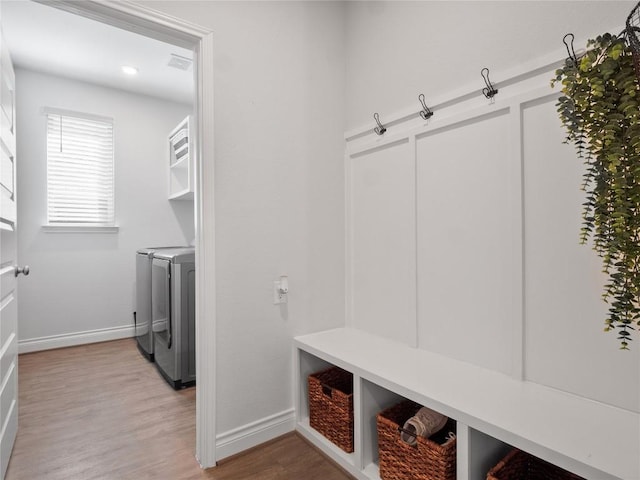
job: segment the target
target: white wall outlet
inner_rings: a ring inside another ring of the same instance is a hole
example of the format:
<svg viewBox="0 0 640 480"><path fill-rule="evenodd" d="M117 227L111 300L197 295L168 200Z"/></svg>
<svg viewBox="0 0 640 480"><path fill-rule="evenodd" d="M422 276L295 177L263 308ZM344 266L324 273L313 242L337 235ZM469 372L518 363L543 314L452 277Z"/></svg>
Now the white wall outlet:
<svg viewBox="0 0 640 480"><path fill-rule="evenodd" d="M281 281L273 281L273 304L275 305L280 304L284 304L288 303L288 290L283 292Z"/></svg>

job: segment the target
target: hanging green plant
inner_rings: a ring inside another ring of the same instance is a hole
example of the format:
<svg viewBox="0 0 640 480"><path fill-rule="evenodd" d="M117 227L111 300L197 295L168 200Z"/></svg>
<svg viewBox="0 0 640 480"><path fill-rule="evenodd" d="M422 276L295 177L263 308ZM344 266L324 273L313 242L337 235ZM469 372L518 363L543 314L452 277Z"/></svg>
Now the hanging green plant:
<svg viewBox="0 0 640 480"><path fill-rule="evenodd" d="M588 52L579 59L569 57L562 68L558 69L551 85L561 82L563 94L555 105L567 133L566 143L573 143L586 166L582 187L586 194L580 239L583 244L592 239L594 249L603 260L603 271L609 276L602 297L609 307L604 331L617 331L621 349L629 349L632 333L640 322L640 90L634 69L632 53L624 38L606 33L587 43Z"/></svg>

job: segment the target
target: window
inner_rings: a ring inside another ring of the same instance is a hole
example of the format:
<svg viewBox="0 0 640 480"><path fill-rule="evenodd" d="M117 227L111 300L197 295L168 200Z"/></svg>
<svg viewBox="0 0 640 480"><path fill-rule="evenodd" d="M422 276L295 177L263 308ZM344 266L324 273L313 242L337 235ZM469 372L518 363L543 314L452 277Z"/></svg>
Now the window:
<svg viewBox="0 0 640 480"><path fill-rule="evenodd" d="M110 119L47 109L47 212L49 226L71 226L107 227L114 226L114 170L113 121Z"/></svg>

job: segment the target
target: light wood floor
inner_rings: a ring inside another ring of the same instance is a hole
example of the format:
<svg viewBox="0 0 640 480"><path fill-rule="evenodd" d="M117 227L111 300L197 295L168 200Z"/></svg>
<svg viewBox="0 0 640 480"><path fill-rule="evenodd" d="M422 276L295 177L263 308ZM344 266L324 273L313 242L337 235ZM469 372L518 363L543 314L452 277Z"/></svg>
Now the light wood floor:
<svg viewBox="0 0 640 480"><path fill-rule="evenodd" d="M195 388L174 392L159 375L154 365L146 361L138 352L133 338L117 341L28 354L19 356L19 430L5 480L60 480L123 479L185 480L194 479L232 480L252 479L269 480L346 480L351 478L293 432L222 463L217 468L201 471L194 458L195 428Z"/></svg>

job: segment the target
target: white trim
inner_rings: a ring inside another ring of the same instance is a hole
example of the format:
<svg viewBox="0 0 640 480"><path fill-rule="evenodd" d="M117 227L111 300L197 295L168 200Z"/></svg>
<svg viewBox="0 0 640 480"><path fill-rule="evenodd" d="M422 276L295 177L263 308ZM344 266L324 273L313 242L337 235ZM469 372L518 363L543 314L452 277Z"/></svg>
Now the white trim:
<svg viewBox="0 0 640 480"><path fill-rule="evenodd" d="M295 409L292 408L281 412L250 423L241 427L223 433L217 436L217 452L219 458L224 458L238 453L295 430Z"/></svg>
<svg viewBox="0 0 640 480"><path fill-rule="evenodd" d="M208 29L142 5L126 0L84 0L80 2L76 0L34 0L38 3L41 3L110 25L188 49L192 49L202 38L211 33Z"/></svg>
<svg viewBox="0 0 640 480"><path fill-rule="evenodd" d="M491 72L491 77L504 78L500 83L494 83L494 87L500 89L533 76L540 71L550 70L559 67L563 58L556 55L550 55L540 61L537 67L530 70L521 66L517 68L495 74ZM482 81L479 73L477 81L453 92L435 98L429 108L436 114L427 123L438 119L438 113L446 108L476 97L481 97ZM390 115L385 115L385 126L393 125L395 130L399 124L419 118L419 106L416 100L416 105ZM344 138L348 142L360 137L373 133L372 126L362 126L345 133ZM500 91L494 101L501 100ZM487 105L493 105L492 101Z"/></svg>
<svg viewBox="0 0 640 480"><path fill-rule="evenodd" d="M127 0L87 0L80 2L73 0L35 0L41 3L175 45L194 50L194 78L196 83L195 110L194 118L198 134L195 156L196 186L195 203L196 255L197 280L196 285L196 363L198 388L196 394L196 458L205 469L216 465L216 370L215 341L216 337L215 228L214 188L213 79L213 33L205 28Z"/></svg>
<svg viewBox="0 0 640 480"><path fill-rule="evenodd" d="M382 150L382 149L396 146L400 144L408 142L412 135L411 130L405 130L395 132L389 136L383 137L378 136L365 143L354 146L350 144L347 144L347 152L350 158L356 158L367 154L375 150Z"/></svg>
<svg viewBox="0 0 640 480"><path fill-rule="evenodd" d="M353 247L353 228L351 219L353 208L352 177L353 163L349 155L345 154L344 159L345 187L345 192L344 196L345 202L345 213L344 222L346 238L345 241L345 326L353 326L353 319L354 315L353 310L353 260L354 256Z"/></svg>
<svg viewBox="0 0 640 480"><path fill-rule="evenodd" d="M429 122L416 126L400 129L391 136L385 139L381 137L373 138L354 145L347 143L347 153L349 157L354 158L364 155L373 150L390 146L403 142L408 142L413 137L420 137L424 135L431 134L440 130L451 127L464 122L507 113L513 102L515 97L511 97L505 99L497 100L492 104L476 107L447 116L433 117Z"/></svg>
<svg viewBox="0 0 640 480"><path fill-rule="evenodd" d="M411 314L414 326L413 340L410 346L416 348L420 348L419 321L418 292L419 292L418 275L419 256L418 253L418 192L418 154L416 136L414 135L409 137L409 146L414 180L413 185L413 193L414 197L413 202L414 213L413 218L413 238L414 244L413 248L414 260L413 268L414 290L415 295L411 307L410 305Z"/></svg>
<svg viewBox="0 0 640 480"><path fill-rule="evenodd" d="M198 387L196 393L196 456L203 467L215 466L217 460L216 443L216 406L217 402L216 389L216 312L217 308L216 289L214 176L215 172L214 153L214 120L213 71L214 46L213 33L202 37L196 52L195 60L197 80L195 127L197 134L194 144L195 156L194 190L195 204L197 284L196 303L196 366Z"/></svg>
<svg viewBox="0 0 640 480"><path fill-rule="evenodd" d="M0 300L0 314L8 304L15 300L14 292L10 292L9 294ZM16 267L11 266L9 267L5 267L4 269L0 270L0 276L2 276L8 270L14 270L14 273ZM15 273L14 274L15 277Z"/></svg>
<svg viewBox="0 0 640 480"><path fill-rule="evenodd" d="M20 354L46 350L87 344L114 340L118 339L127 338L135 336L135 329L133 325L122 326L78 332L21 340L18 341L18 353Z"/></svg>
<svg viewBox="0 0 640 480"><path fill-rule="evenodd" d="M364 410L363 381L359 376L353 376L352 378L353 385L352 400L355 399L360 401L353 401L353 459L355 470L361 470L365 467L364 463L365 445L364 424L366 422Z"/></svg>
<svg viewBox="0 0 640 480"><path fill-rule="evenodd" d="M7 352L12 344L13 343L15 343L16 339L16 333L12 332L7 339L3 345L0 345L0 357L4 359Z"/></svg>
<svg viewBox="0 0 640 480"><path fill-rule="evenodd" d="M17 365L15 358L11 362L9 367L0 387L0 395L2 395L10 380L12 375L16 373ZM16 335L11 335L11 341L15 336ZM0 433L0 438L2 437L2 433ZM10 418L10 415L6 416ZM16 400L14 398L14 403Z"/></svg>
<svg viewBox="0 0 640 480"><path fill-rule="evenodd" d="M471 454L470 443L470 436L469 427L465 424L457 420L456 425L456 480L470 480L472 475L470 467L470 458Z"/></svg>
<svg viewBox="0 0 640 480"><path fill-rule="evenodd" d="M11 276L15 276L15 269L16 267L12 265L10 265L0 268L0 278L5 275L10 273L14 275Z"/></svg>
<svg viewBox="0 0 640 480"><path fill-rule="evenodd" d="M518 200L510 203L514 220L511 238L513 239L511 254L512 267L514 271L514 278L517 283L514 294L509 298L511 314L513 320L512 343L512 357L511 376L517 380L524 380L524 336L525 292L524 287L525 267L524 245L525 237L524 200L524 170L523 125L522 117L523 113L523 103L516 101L509 110L510 119L509 126L511 130L508 134L511 161L509 163L509 178L508 187L510 191L508 198L513 198Z"/></svg>
<svg viewBox="0 0 640 480"><path fill-rule="evenodd" d="M102 226L80 225L68 224L70 225L43 225L42 230L46 233L118 233L120 227L116 226Z"/></svg>

